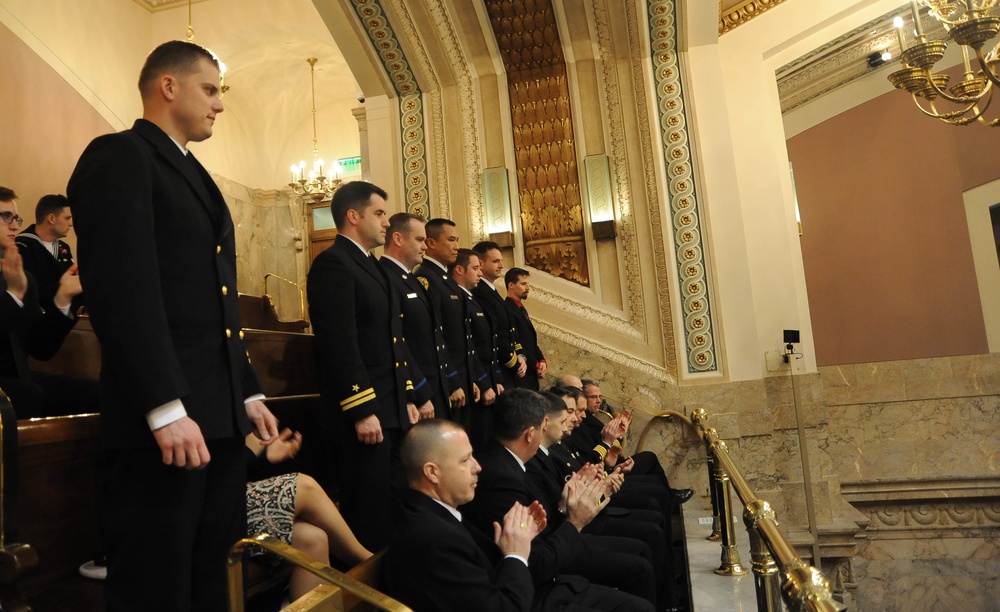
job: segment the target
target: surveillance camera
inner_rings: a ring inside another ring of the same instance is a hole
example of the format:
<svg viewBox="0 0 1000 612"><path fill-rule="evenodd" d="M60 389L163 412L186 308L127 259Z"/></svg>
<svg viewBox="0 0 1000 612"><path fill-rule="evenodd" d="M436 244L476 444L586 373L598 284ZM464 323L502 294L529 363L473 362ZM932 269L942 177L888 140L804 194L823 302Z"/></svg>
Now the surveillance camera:
<svg viewBox="0 0 1000 612"><path fill-rule="evenodd" d="M356 98L358 102L364 104L366 99L364 93L360 91L359 90L356 94Z"/></svg>

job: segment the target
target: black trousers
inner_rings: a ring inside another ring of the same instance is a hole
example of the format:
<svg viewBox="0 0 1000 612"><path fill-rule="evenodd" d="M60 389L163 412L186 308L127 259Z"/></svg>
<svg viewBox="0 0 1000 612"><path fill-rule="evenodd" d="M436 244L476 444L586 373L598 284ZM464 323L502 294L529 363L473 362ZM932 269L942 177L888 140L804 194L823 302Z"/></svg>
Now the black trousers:
<svg viewBox="0 0 1000 612"><path fill-rule="evenodd" d="M193 470L164 465L159 448L149 448L108 451L102 452L104 496L103 504L108 573L105 585L106 610L110 611L179 612L215 612L228 609L226 562L229 548L246 534L246 472L242 438L209 441L207 445L211 458L206 468Z"/></svg>
<svg viewBox="0 0 1000 612"><path fill-rule="evenodd" d="M646 600L612 588L594 584L580 585L578 580L563 580L558 576L552 586L537 594L532 606L532 612L654 612L654 606Z"/></svg>
<svg viewBox="0 0 1000 612"><path fill-rule="evenodd" d="M584 533L596 535L625 537L645 542L651 550L653 567L656 577L658 608L676 606L676 594L673 588L673 567L669 520L658 511L634 509L622 512L617 516L600 515L584 529Z"/></svg>
<svg viewBox="0 0 1000 612"><path fill-rule="evenodd" d="M383 429L383 442L372 445L359 443L353 423L338 428L332 440L337 447L337 468L340 490L340 510L343 517L361 544L371 551L379 551L387 546L392 532L392 517L396 501L406 483L398 452L404 435L398 428Z"/></svg>
<svg viewBox="0 0 1000 612"><path fill-rule="evenodd" d="M647 544L636 539L612 536L601 536L581 534L581 554L561 566L561 572L581 576L595 583L617 589L643 599L652 604L656 602L656 578L653 566L653 556L650 548Z"/></svg>

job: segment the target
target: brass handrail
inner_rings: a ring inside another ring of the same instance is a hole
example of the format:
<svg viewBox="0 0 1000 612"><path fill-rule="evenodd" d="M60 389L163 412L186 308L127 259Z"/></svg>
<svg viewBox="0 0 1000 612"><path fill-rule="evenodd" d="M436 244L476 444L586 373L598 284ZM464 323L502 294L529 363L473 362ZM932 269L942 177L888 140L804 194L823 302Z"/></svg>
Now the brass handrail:
<svg viewBox="0 0 1000 612"><path fill-rule="evenodd" d="M244 612L243 553L248 546L262 548L338 587L378 609L393 612L413 612L410 608L386 595L322 563L311 560L298 550L276 538L267 534L261 534L255 537L241 539L231 548L227 561L229 592L229 612Z"/></svg>
<svg viewBox="0 0 1000 612"><path fill-rule="evenodd" d="M709 466L714 519L712 535L706 539L714 539L718 530L722 544L722 565L715 573L730 575L739 575L741 567L731 531L733 522L729 493L730 483L744 506L743 519L751 541L751 566L754 574L759 612L779 612L781 608L780 596L792 612L837 612L842 608L833 600L829 582L817 568L813 567L800 558L785 536L778 528L779 523L769 503L759 498L730 455L726 443L720 439L715 429L706 426L707 414L703 409L697 409L689 417L676 411L665 411L653 416L640 435L637 448L642 449L651 427L657 422L676 418L691 428L705 443Z"/></svg>
<svg viewBox="0 0 1000 612"><path fill-rule="evenodd" d="M267 291L267 282L268 278L272 277L289 284L295 287L299 296L300 316L300 320L305 320L305 294L301 286L297 283L291 280L276 274L268 272L264 275L263 284L263 297L270 299L270 297Z"/></svg>

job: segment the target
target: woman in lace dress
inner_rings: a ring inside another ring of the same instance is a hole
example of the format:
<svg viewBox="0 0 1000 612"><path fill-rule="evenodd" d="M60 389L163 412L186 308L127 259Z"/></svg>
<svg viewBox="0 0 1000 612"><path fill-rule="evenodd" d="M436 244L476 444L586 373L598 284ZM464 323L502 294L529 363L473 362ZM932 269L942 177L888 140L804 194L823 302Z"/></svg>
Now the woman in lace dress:
<svg viewBox="0 0 1000 612"><path fill-rule="evenodd" d="M373 555L361 545L345 522L336 506L312 477L301 473L290 473L247 483L247 532L250 537L267 533L288 543L316 561L329 565L331 555L351 567ZM286 428L275 442L264 448L253 435L247 437L247 447L255 456L254 462L279 463L295 456L301 446L301 435ZM317 576L297 567L293 572L289 585L289 600L294 601L322 582ZM253 464L247 470L253 474Z"/></svg>

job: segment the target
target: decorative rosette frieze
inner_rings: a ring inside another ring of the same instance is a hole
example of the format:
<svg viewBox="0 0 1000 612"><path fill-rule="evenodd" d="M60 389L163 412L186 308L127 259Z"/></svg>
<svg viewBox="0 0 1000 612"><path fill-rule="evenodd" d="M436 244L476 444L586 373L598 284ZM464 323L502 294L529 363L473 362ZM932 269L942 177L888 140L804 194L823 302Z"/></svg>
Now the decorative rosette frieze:
<svg viewBox="0 0 1000 612"><path fill-rule="evenodd" d="M350 0L397 94L400 125L402 140L402 154L406 208L408 212L430 217L425 135L423 124L423 104L421 92L415 77L395 34L378 0Z"/></svg>
<svg viewBox="0 0 1000 612"><path fill-rule="evenodd" d="M688 371L694 373L718 370L714 333L711 316L711 303L692 159L686 124L683 93L677 54L677 35L674 0L648 0L649 30L652 66L667 184L684 329Z"/></svg>

